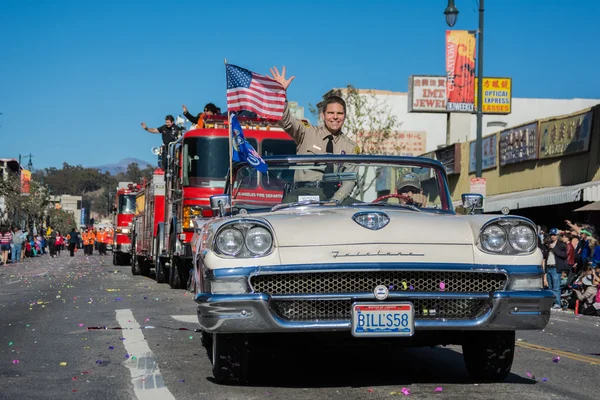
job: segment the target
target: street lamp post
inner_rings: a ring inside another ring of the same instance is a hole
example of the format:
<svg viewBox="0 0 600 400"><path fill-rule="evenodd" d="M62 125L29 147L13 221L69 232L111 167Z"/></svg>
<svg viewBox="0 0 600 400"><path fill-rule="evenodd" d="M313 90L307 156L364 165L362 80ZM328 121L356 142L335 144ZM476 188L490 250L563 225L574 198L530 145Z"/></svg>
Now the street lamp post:
<svg viewBox="0 0 600 400"><path fill-rule="evenodd" d="M476 166L476 177L479 178L482 176L482 142L483 94L483 50L484 28L484 0L479 0L479 17L478 40L477 71L478 82L477 85L477 130L475 150ZM456 22L458 14L458 10L454 4L454 0L448 0L448 5L444 13L446 16L446 21L449 27L453 27Z"/></svg>

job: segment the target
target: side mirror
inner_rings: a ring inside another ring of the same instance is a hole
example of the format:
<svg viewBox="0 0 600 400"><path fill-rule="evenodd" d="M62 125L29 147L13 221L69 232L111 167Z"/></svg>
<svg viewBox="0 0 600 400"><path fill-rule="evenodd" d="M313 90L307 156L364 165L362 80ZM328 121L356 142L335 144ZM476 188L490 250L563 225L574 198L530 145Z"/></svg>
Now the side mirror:
<svg viewBox="0 0 600 400"><path fill-rule="evenodd" d="M215 215L220 216L225 216L227 212L231 212L231 196L228 194L221 194L219 195L215 195L210 197L210 205Z"/></svg>
<svg viewBox="0 0 600 400"><path fill-rule="evenodd" d="M470 214L474 214L476 209L483 209L483 195L474 193L461 194L461 198L463 207L470 210Z"/></svg>

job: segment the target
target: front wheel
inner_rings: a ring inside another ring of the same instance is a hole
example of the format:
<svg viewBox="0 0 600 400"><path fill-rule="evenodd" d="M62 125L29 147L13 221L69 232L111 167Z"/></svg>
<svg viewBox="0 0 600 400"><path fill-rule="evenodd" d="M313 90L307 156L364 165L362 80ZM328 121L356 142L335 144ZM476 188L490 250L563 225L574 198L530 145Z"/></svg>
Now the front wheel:
<svg viewBox="0 0 600 400"><path fill-rule="evenodd" d="M212 334L212 350L213 376L217 381L225 383L240 383L248 381L249 363L249 343L247 334Z"/></svg>
<svg viewBox="0 0 600 400"><path fill-rule="evenodd" d="M485 382L503 382L510 372L513 362L515 346L515 331L490 331L488 332L474 332L466 337L462 346L465 363L470 376L475 380Z"/></svg>

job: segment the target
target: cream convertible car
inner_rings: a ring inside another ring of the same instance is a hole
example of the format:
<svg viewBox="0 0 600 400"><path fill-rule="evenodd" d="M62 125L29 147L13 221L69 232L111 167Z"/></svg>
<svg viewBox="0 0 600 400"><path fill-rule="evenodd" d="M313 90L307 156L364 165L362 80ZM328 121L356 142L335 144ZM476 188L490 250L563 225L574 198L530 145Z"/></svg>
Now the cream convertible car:
<svg viewBox="0 0 600 400"><path fill-rule="evenodd" d="M265 157L269 172L259 173L246 163L233 166L233 186L227 185L225 194L211 197L211 205L218 216L210 220L196 220L194 285L198 316L204 343L211 352L215 379L223 381L245 381L251 361L248 350L254 336L266 333L343 331L355 341L392 339L399 345L421 346L455 344L462 345L466 366L473 379L498 382L508 376L514 356L515 330L543 329L548 322L554 293L543 289L541 264L542 256L538 248L536 227L530 220L514 216L477 214L474 209L481 206L481 195L464 195L463 199L471 208L471 215L459 215L454 212L444 168L439 162L425 158L351 155Z"/></svg>

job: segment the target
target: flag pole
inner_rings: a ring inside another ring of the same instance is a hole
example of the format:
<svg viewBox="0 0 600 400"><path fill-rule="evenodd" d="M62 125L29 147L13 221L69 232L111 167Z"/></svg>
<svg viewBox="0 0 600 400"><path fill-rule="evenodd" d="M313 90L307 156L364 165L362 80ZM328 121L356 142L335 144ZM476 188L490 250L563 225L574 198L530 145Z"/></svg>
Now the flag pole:
<svg viewBox="0 0 600 400"><path fill-rule="evenodd" d="M233 186L232 167L233 159L232 161L233 156L232 145L233 145L232 140L232 134L231 113L228 106L228 111L227 116L228 114L229 136L228 134L229 140L229 171L230 171L229 175L230 193L233 193ZM227 61L225 57L224 60L225 66L227 66ZM226 76L227 74L227 69L226 71Z"/></svg>

